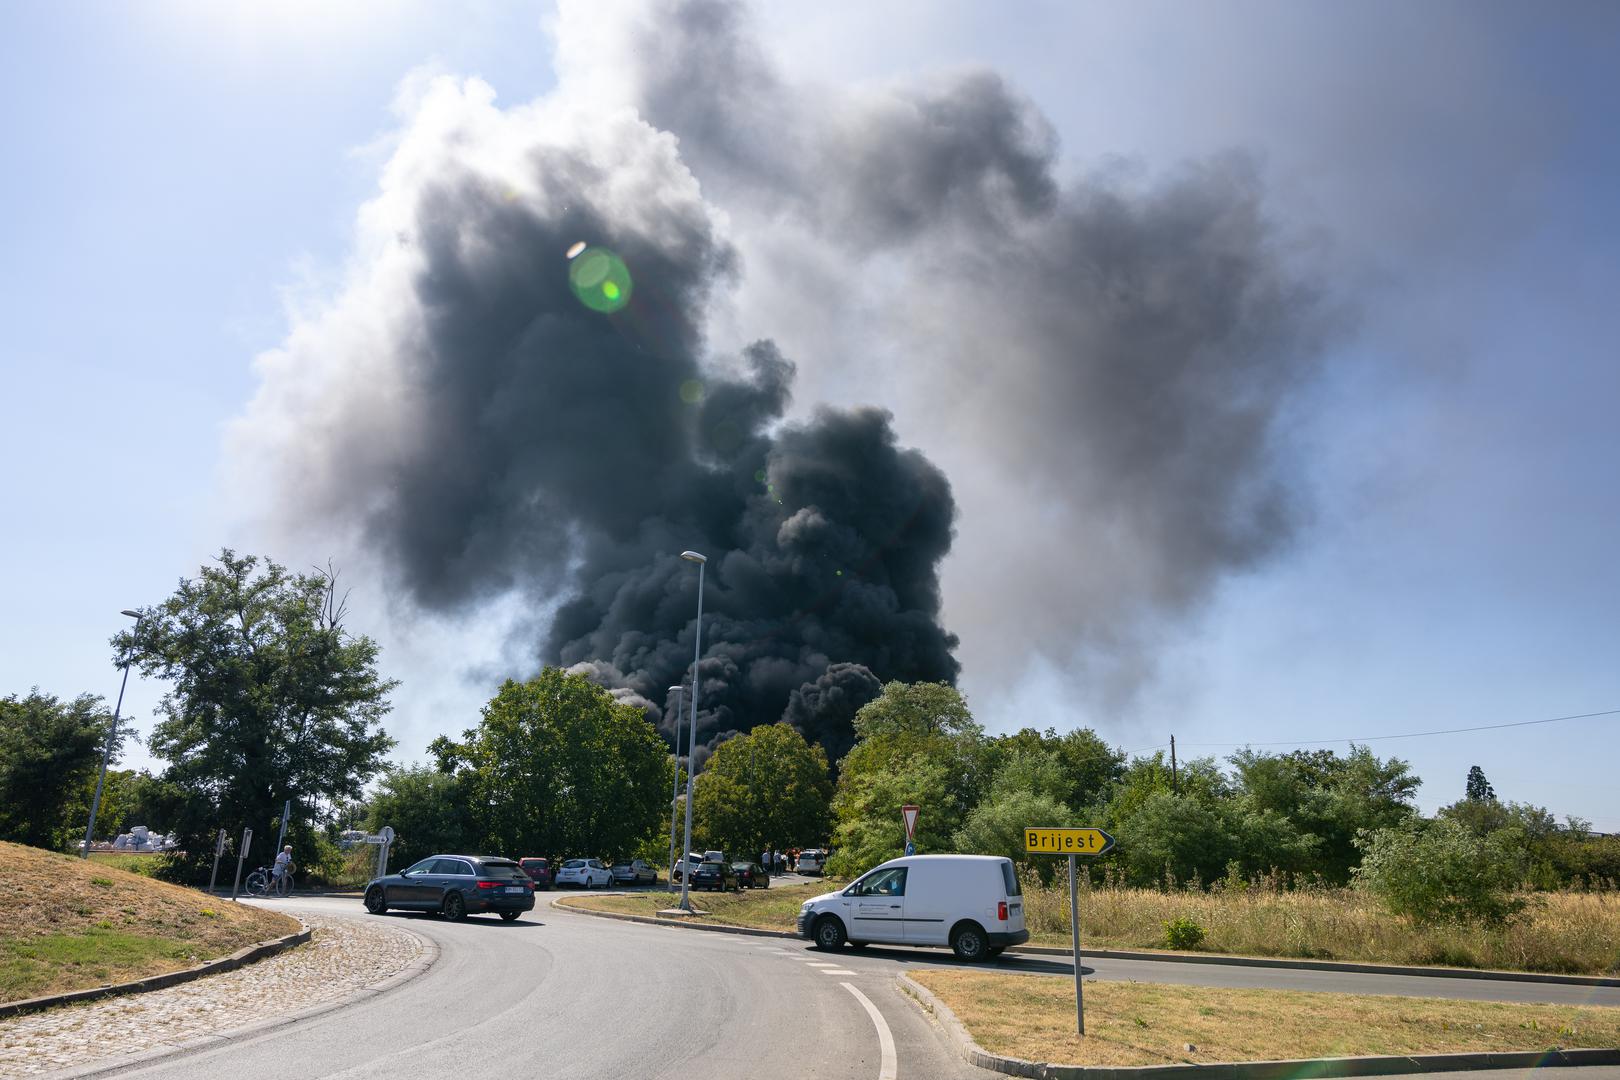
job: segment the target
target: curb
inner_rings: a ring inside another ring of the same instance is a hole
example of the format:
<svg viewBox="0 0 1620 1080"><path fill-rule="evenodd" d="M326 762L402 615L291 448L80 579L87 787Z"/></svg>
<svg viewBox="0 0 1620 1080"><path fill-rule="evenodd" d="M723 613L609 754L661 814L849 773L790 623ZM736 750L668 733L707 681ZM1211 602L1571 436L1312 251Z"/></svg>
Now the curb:
<svg viewBox="0 0 1620 1080"><path fill-rule="evenodd" d="M797 939L798 935L791 932L767 930L718 924L706 924L582 908L563 902L565 898L559 897L551 903L552 908L595 917L667 927L749 936Z"/></svg>
<svg viewBox="0 0 1620 1080"><path fill-rule="evenodd" d="M1352 973L1608 987L1620 987L1620 978L1409 965L1382 965L1365 963L1237 956L1225 954L1181 953L1098 949L1082 951L1082 962L1087 958L1304 970L1314 970ZM551 906L598 917L699 930L793 939L798 939L797 933L711 924L694 923L575 907L560 897ZM1049 955L1073 959L1071 950L1052 947L1019 945L1007 947L1007 954Z"/></svg>
<svg viewBox="0 0 1620 1080"><path fill-rule="evenodd" d="M1609 987L1620 987L1620 978L1608 977L1416 965L1400 965L1261 957L1224 954L1092 949L1082 950L1082 960L1088 958L1167 962L1374 974ZM1064 948L1020 945L1008 947L1007 952L1072 958L1072 950Z"/></svg>
<svg viewBox="0 0 1620 1080"><path fill-rule="evenodd" d="M311 1019L377 997L425 973L439 959L441 951L436 942L426 936L406 928L424 944L424 955L393 975L364 987L345 997L217 1033L196 1037L175 1043L159 1044L131 1054L39 1075L35 1080L83 1080L155 1062L221 1046L228 1042L259 1035Z"/></svg>
<svg viewBox="0 0 1620 1080"><path fill-rule="evenodd" d="M1304 1075L1313 1078L1371 1076L1453 1071L1620 1065L1620 1049L1586 1049L1393 1056L1374 1056L1154 1066L1087 1066L1041 1063L990 1053L978 1045L948 1006L927 988L902 973L895 978L899 991L937 1022L968 1064L1007 1075L1044 1080L1287 1080Z"/></svg>
<svg viewBox="0 0 1620 1080"><path fill-rule="evenodd" d="M209 975L237 969L255 961L269 957L310 940L313 931L300 919L300 931L247 946L228 956L208 961L194 967L122 983L4 1003L0 1003L0 1020L72 1003L155 990L188 982Z"/></svg>

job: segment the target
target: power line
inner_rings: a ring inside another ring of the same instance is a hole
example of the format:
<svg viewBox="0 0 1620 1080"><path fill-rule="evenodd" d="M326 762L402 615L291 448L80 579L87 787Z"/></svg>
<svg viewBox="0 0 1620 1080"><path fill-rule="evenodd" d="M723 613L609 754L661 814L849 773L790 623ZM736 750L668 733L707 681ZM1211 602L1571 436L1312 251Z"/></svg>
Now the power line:
<svg viewBox="0 0 1620 1080"><path fill-rule="evenodd" d="M1189 746L1223 748L1255 746L1310 746L1368 742L1505 729L1548 724L1564 721L1615 715L1620 715L1620 708L1534 720L1507 723L1364 737L1315 740L1288 740L1261 742L1254 741L1230 743L1202 742L1183 744Z"/></svg>

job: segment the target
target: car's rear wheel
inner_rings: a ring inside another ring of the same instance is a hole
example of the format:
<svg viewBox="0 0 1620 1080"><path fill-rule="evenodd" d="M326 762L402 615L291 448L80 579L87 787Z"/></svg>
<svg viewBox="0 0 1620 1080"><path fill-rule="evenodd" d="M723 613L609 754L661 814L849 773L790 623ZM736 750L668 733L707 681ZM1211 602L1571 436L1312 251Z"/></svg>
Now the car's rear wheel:
<svg viewBox="0 0 1620 1080"><path fill-rule="evenodd" d="M442 910L445 917L452 921L461 921L465 919L467 913L464 899L459 892L452 891L447 894L442 905Z"/></svg>
<svg viewBox="0 0 1620 1080"><path fill-rule="evenodd" d="M368 912L375 915L385 914L387 907L384 892L381 886L373 886L365 893L364 905Z"/></svg>
<svg viewBox="0 0 1620 1080"><path fill-rule="evenodd" d="M504 911L500 913L500 915L503 921L511 922L516 920L521 913L517 911Z"/></svg>
<svg viewBox="0 0 1620 1080"><path fill-rule="evenodd" d="M824 915L813 926L813 940L816 947L825 950L835 950L843 946L846 940L846 936L842 923L836 916Z"/></svg>
<svg viewBox="0 0 1620 1080"><path fill-rule="evenodd" d="M975 923L964 923L954 929L950 941L951 948L958 959L968 962L979 962L987 957L988 943L984 931Z"/></svg>

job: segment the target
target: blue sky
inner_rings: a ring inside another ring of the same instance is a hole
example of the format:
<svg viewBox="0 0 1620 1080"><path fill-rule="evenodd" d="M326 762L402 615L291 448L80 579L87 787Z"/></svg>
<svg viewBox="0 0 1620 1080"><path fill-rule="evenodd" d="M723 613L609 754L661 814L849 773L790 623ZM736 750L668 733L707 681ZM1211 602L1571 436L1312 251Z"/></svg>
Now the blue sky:
<svg viewBox="0 0 1620 1080"><path fill-rule="evenodd" d="M1513 722L1620 708L1620 487L1618 483L1620 148L1612 133L1620 22L1602 6L1445 5L1026 5L1012 22L999 4L763 6L761 34L785 72L832 83L886 82L973 63L998 69L1048 116L1075 175L1121 159L1150 174L1235 147L1261 162L1273 214L1328 265L1345 324L1326 374L1297 399L1286 429L1310 520L1283 552L1222 580L1191 612L1147 626L1153 673L1128 696L1077 693L1071 665L1015 632L1039 613L995 608L995 569L960 555L945 567L946 621L963 638L964 690L990 728L1089 724L1128 749L1178 739L1189 753L1229 753L1221 744L1324 740ZM10 525L0 536L8 617L0 628L0 692L117 693L106 645L122 607L156 602L225 542L300 566L334 552L278 546L238 509L254 500L225 462L223 438L259 386L253 359L284 341L301 308L330 294L353 250L356 210L374 191L401 118L392 108L403 82L424 70L483 77L507 106L553 88L549 8L354 5L336 16L314 3L261 11L217 5L11 6L0 9L0 131L11 167L0 174L8 225L0 254L1 442ZM1468 766L1481 764L1500 794L1620 829L1610 775L1620 741L1620 715L1495 732L1373 743L1413 761L1427 809L1459 796ZM523 666L489 619L420 619L379 594L355 616L406 682L395 702L402 757L415 757L432 735L469 724L493 674ZM902 436L932 454L951 453L891 382L851 379L808 362L801 400L876 400L895 410ZM144 728L162 688L135 680L126 707ZM981 521L963 519L959 553L980 551Z"/></svg>

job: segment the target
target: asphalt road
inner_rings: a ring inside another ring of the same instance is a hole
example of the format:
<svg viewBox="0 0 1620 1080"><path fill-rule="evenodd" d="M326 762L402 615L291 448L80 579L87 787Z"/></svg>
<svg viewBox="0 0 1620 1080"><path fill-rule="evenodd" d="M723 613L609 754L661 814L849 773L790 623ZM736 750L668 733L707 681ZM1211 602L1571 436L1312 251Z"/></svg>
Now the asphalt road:
<svg viewBox="0 0 1620 1080"><path fill-rule="evenodd" d="M542 894L535 912L512 924L481 916L456 925L430 915L389 913L439 943L442 957L426 974L376 999L261 1035L124 1073L128 1076L201 1079L225 1076L368 1078L474 1074L491 1068L509 1076L764 1077L851 1078L989 1078L997 1075L967 1065L919 1010L895 991L893 975L909 968L957 964L947 951L871 948L824 954L799 941L711 933L606 920L550 907L554 894ZM1089 977L1202 985L1285 988L1460 998L1620 1005L1620 989L1096 959L1085 964ZM993 967L1072 977L1072 967L1061 958L1005 955ZM355 899L298 898L267 905L366 917ZM1535 1070L1537 1080L1620 1080L1620 1068ZM1444 1076L1528 1080L1502 1071Z"/></svg>

